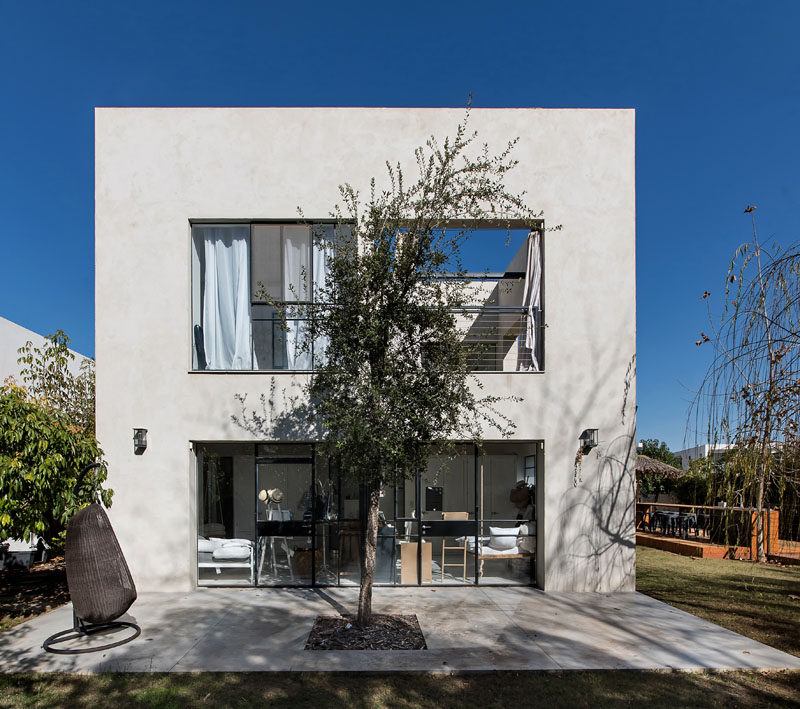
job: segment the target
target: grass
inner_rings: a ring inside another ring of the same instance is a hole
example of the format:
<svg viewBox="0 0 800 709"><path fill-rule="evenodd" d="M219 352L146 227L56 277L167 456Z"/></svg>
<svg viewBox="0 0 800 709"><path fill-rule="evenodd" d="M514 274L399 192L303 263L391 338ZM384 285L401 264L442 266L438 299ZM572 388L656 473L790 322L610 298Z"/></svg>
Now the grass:
<svg viewBox="0 0 800 709"><path fill-rule="evenodd" d="M786 566L720 559L697 559L639 546L637 550L637 590L657 599L758 641L800 657L800 566Z"/></svg>
<svg viewBox="0 0 800 709"><path fill-rule="evenodd" d="M550 705L554 707L632 706L663 707L797 707L800 703L800 672L734 672L700 673L641 671L584 672L503 672L457 676L392 674L264 673L136 674L73 675L69 674L0 674L0 707L244 707L256 704L267 707L346 707L356 709L378 707L455 707L489 709L511 706ZM639 590L689 612L771 645L800 656L800 602L788 596L800 594L800 567L761 566L747 562L693 559L642 547L637 548L637 569Z"/></svg>
<svg viewBox="0 0 800 709"><path fill-rule="evenodd" d="M460 676L407 675L264 673L106 675L0 675L0 707L83 707L87 706L162 707L314 707L361 709L383 707L411 708L476 707L483 709L540 705L559 707L628 706L667 707L796 707L800 689L800 674L737 672L721 673L611 672L535 673L497 673Z"/></svg>

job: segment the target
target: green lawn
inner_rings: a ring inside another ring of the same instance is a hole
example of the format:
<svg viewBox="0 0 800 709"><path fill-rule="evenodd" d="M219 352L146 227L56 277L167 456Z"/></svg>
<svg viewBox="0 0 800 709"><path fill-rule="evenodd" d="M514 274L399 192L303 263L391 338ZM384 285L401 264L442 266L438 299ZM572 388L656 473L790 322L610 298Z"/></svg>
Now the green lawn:
<svg viewBox="0 0 800 709"><path fill-rule="evenodd" d="M0 675L0 707L245 707L249 706L335 708L402 707L477 707L481 709L536 706L561 707L619 706L624 707L800 707L800 672L726 672L710 673L610 671L604 672L536 673L503 672L461 676L262 673L145 674L65 675ZM800 603L788 596L800 594L800 567L785 568L722 560L695 560L645 548L638 548L637 568L640 591L758 640L800 655Z"/></svg>
<svg viewBox="0 0 800 709"><path fill-rule="evenodd" d="M800 656L800 566L765 565L749 562L720 559L695 559L640 546L637 549L637 589L650 596L741 634L790 653Z"/></svg>
<svg viewBox="0 0 800 709"><path fill-rule="evenodd" d="M507 707L594 707L599 706L646 707L796 707L800 689L800 673L677 673L616 671L610 672L540 673L495 673L454 677L427 675L279 674L258 673L250 674L133 675L69 676L20 675L0 676L0 707L249 707L309 707L314 709L392 707L406 707L503 709Z"/></svg>

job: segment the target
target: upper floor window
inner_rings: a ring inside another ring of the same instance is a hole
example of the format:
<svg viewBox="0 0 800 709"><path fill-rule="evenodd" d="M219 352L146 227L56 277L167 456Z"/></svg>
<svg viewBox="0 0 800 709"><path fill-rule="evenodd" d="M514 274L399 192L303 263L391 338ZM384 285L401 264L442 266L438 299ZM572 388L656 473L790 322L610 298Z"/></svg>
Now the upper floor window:
<svg viewBox="0 0 800 709"><path fill-rule="evenodd" d="M323 234L327 243L332 243L334 224L254 224L197 224L192 226L192 290L193 368L203 370L311 370L315 358L324 352L324 343L308 341L304 320L293 316L290 307L283 317L275 306L286 304L311 302L315 285L321 286L327 278L327 249L312 237L312 229Z"/></svg>
<svg viewBox="0 0 800 709"><path fill-rule="evenodd" d="M265 370L308 371L324 357L326 341L321 337L310 339L305 319L294 305L312 302L317 289L325 284L328 277L329 244L334 242L335 225L331 223L258 223L198 224L192 225L192 324L193 368L197 370ZM474 282L475 303L457 312L457 324L463 334L463 342L472 371L541 371L543 367L543 316L541 296L542 264L541 231L518 230L510 235L513 256L504 271L475 271L465 277ZM505 230L497 234L478 228L474 230L485 239L475 239L472 259L493 267L487 259L507 237Z"/></svg>

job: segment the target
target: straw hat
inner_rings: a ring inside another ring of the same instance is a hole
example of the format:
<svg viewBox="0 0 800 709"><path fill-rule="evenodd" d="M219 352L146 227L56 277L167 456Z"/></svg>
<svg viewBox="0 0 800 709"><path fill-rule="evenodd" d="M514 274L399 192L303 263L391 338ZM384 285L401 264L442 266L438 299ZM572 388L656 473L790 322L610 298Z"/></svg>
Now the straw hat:
<svg viewBox="0 0 800 709"><path fill-rule="evenodd" d="M272 488L268 490L263 489L259 492L258 497L259 500L265 503L273 502L276 503L280 503L283 499L284 493L278 488Z"/></svg>

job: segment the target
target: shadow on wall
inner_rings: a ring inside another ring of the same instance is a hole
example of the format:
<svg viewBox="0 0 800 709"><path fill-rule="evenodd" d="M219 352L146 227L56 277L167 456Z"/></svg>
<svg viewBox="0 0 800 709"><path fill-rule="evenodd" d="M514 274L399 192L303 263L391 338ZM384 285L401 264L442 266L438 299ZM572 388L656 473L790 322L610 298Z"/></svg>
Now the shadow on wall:
<svg viewBox="0 0 800 709"><path fill-rule="evenodd" d="M547 575L561 580L554 585L581 591L633 591L635 587L635 474L636 436L635 407L631 395L636 373L635 353L629 358L626 374L617 395L619 399L619 420L605 425L623 428L624 432L608 441L601 441L599 446L579 463L569 460L570 470L544 471L565 476L569 481L556 509L556 517L546 520ZM613 397L613 385L609 380L610 372L599 365L592 379L598 383L585 397L573 414L579 422L586 419L586 412L602 410L602 399ZM595 361L609 370L619 361L618 357L597 351ZM569 430L570 415L565 415L565 430ZM563 399L574 404L577 394ZM612 386L609 392L605 382ZM575 440L576 454L579 443Z"/></svg>
<svg viewBox="0 0 800 709"><path fill-rule="evenodd" d="M545 377L540 395L526 398L520 415L535 415L539 397L561 402L554 430L574 433L574 439L559 440L555 449L568 450L572 455L555 458L545 465L544 477L547 502L544 509L544 540L545 588L610 592L635 590L635 466L636 444L634 387L636 374L636 355L623 351L625 337L616 338L607 335L600 340L592 341L589 359L593 364L590 386L583 377L570 378L567 388ZM311 419L308 400L302 390L296 394L277 387L276 378L272 376L268 392L261 394L257 407L248 406L247 395L236 395L240 413L231 417L232 422L255 438L278 441L313 441L322 438L322 428ZM601 444L582 460L581 471L574 468L579 432L590 425L601 428ZM569 351L558 366L567 371L579 371L587 353ZM589 417L608 411L615 412L603 421L588 421ZM612 439L603 441L603 430L618 432ZM627 361L627 368L620 382L620 361ZM592 322L586 322L583 332L592 332ZM580 361L569 362L573 356Z"/></svg>
<svg viewBox="0 0 800 709"><path fill-rule="evenodd" d="M321 426L311 418L308 398L297 394L290 394L285 387L278 391L276 379L273 375L270 379L269 391L259 395L258 407L249 408L247 404L247 394L238 394L234 395L240 409L239 414L230 415L232 423L257 438L275 441L310 441L319 440L322 435Z"/></svg>

